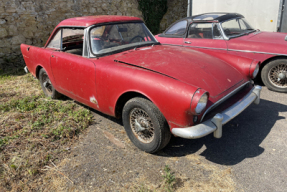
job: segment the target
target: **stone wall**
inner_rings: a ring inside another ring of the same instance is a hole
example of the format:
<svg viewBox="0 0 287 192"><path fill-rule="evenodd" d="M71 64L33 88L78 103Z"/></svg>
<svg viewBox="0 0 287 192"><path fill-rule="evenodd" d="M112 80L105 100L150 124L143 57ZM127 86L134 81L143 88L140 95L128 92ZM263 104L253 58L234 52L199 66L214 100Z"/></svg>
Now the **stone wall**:
<svg viewBox="0 0 287 192"><path fill-rule="evenodd" d="M4 68L4 66L17 67L17 65L23 65L23 61L20 50L20 44L23 43L36 46L43 46L54 28L59 22L67 18L89 15L124 15L142 17L142 13L138 9L138 0L0 0L0 73ZM186 16L187 4L187 0L168 0L168 10L161 22L161 31L165 30L170 24L177 20Z"/></svg>
<svg viewBox="0 0 287 192"><path fill-rule="evenodd" d="M4 66L19 63L23 64L20 48L20 44L23 43L36 46L43 46L54 28L59 22L67 18L89 15L124 15L142 17L142 13L138 9L138 5L137 0L0 0L0 70L3 70Z"/></svg>
<svg viewBox="0 0 287 192"><path fill-rule="evenodd" d="M187 16L187 10L188 0L168 0L168 8L167 12L164 16L160 24L160 31L162 32L169 26L174 22L179 19L183 18Z"/></svg>

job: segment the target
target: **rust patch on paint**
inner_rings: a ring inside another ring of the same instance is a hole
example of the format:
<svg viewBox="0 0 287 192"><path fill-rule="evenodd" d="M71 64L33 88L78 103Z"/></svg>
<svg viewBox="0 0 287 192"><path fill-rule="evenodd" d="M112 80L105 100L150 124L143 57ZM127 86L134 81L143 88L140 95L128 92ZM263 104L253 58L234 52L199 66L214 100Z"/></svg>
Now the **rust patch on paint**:
<svg viewBox="0 0 287 192"><path fill-rule="evenodd" d="M99 107L98 103L95 97L93 96L91 97L90 98L90 102L91 102L97 105L98 109Z"/></svg>

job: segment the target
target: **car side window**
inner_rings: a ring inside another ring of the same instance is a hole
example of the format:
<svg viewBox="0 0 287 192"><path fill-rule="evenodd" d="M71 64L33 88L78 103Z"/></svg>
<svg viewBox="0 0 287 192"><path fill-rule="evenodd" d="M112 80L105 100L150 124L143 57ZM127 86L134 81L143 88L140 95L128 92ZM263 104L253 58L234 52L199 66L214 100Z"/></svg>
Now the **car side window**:
<svg viewBox="0 0 287 192"><path fill-rule="evenodd" d="M82 55L83 49L84 30L85 29L73 28L64 28L63 30L62 43L62 47L64 51L69 53L78 55Z"/></svg>
<svg viewBox="0 0 287 192"><path fill-rule="evenodd" d="M190 25L188 32L188 38L198 38L211 39L213 38L212 33L212 23L192 23L194 24Z"/></svg>
<svg viewBox="0 0 287 192"><path fill-rule="evenodd" d="M187 25L187 21L185 20L183 21L181 21L175 24L165 32L165 34L172 35L183 35L185 33Z"/></svg>
<svg viewBox="0 0 287 192"><path fill-rule="evenodd" d="M51 40L47 47L49 48L60 49L61 32L61 30L58 30L58 31Z"/></svg>
<svg viewBox="0 0 287 192"><path fill-rule="evenodd" d="M213 39L223 39L223 37L220 31L219 25L217 24L213 24Z"/></svg>

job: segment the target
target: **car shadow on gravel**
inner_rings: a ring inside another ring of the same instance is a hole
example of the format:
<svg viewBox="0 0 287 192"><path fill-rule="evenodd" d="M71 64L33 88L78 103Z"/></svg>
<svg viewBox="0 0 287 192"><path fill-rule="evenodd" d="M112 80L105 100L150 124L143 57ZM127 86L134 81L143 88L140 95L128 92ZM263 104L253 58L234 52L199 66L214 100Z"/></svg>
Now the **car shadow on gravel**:
<svg viewBox="0 0 287 192"><path fill-rule="evenodd" d="M197 140L190 140L174 137L167 147L161 151L163 152L157 154L160 155L172 157L177 156L184 156L190 154L196 153L204 147L205 149L201 152L199 154L212 162L223 165L234 165L239 163L246 158L250 158L258 156L264 152L264 148L259 146L268 135L277 120L286 118L279 115L279 112L287 112L287 106L266 100L261 99L260 105L253 105L251 106L241 114L223 127L223 135L221 139L214 138L212 134Z"/></svg>

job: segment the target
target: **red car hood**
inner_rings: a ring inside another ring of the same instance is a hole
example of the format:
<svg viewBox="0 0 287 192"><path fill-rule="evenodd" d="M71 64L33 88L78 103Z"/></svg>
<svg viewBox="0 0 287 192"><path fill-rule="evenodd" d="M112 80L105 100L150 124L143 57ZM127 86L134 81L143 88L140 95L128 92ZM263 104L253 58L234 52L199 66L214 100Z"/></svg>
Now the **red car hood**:
<svg viewBox="0 0 287 192"><path fill-rule="evenodd" d="M244 77L240 72L228 64L217 58L208 55L204 53L193 50L180 47L160 45L140 48L134 50L125 52L117 55L114 59L120 62L137 66L158 72L169 76L186 83L203 89L209 92L211 97L215 97L242 81Z"/></svg>

